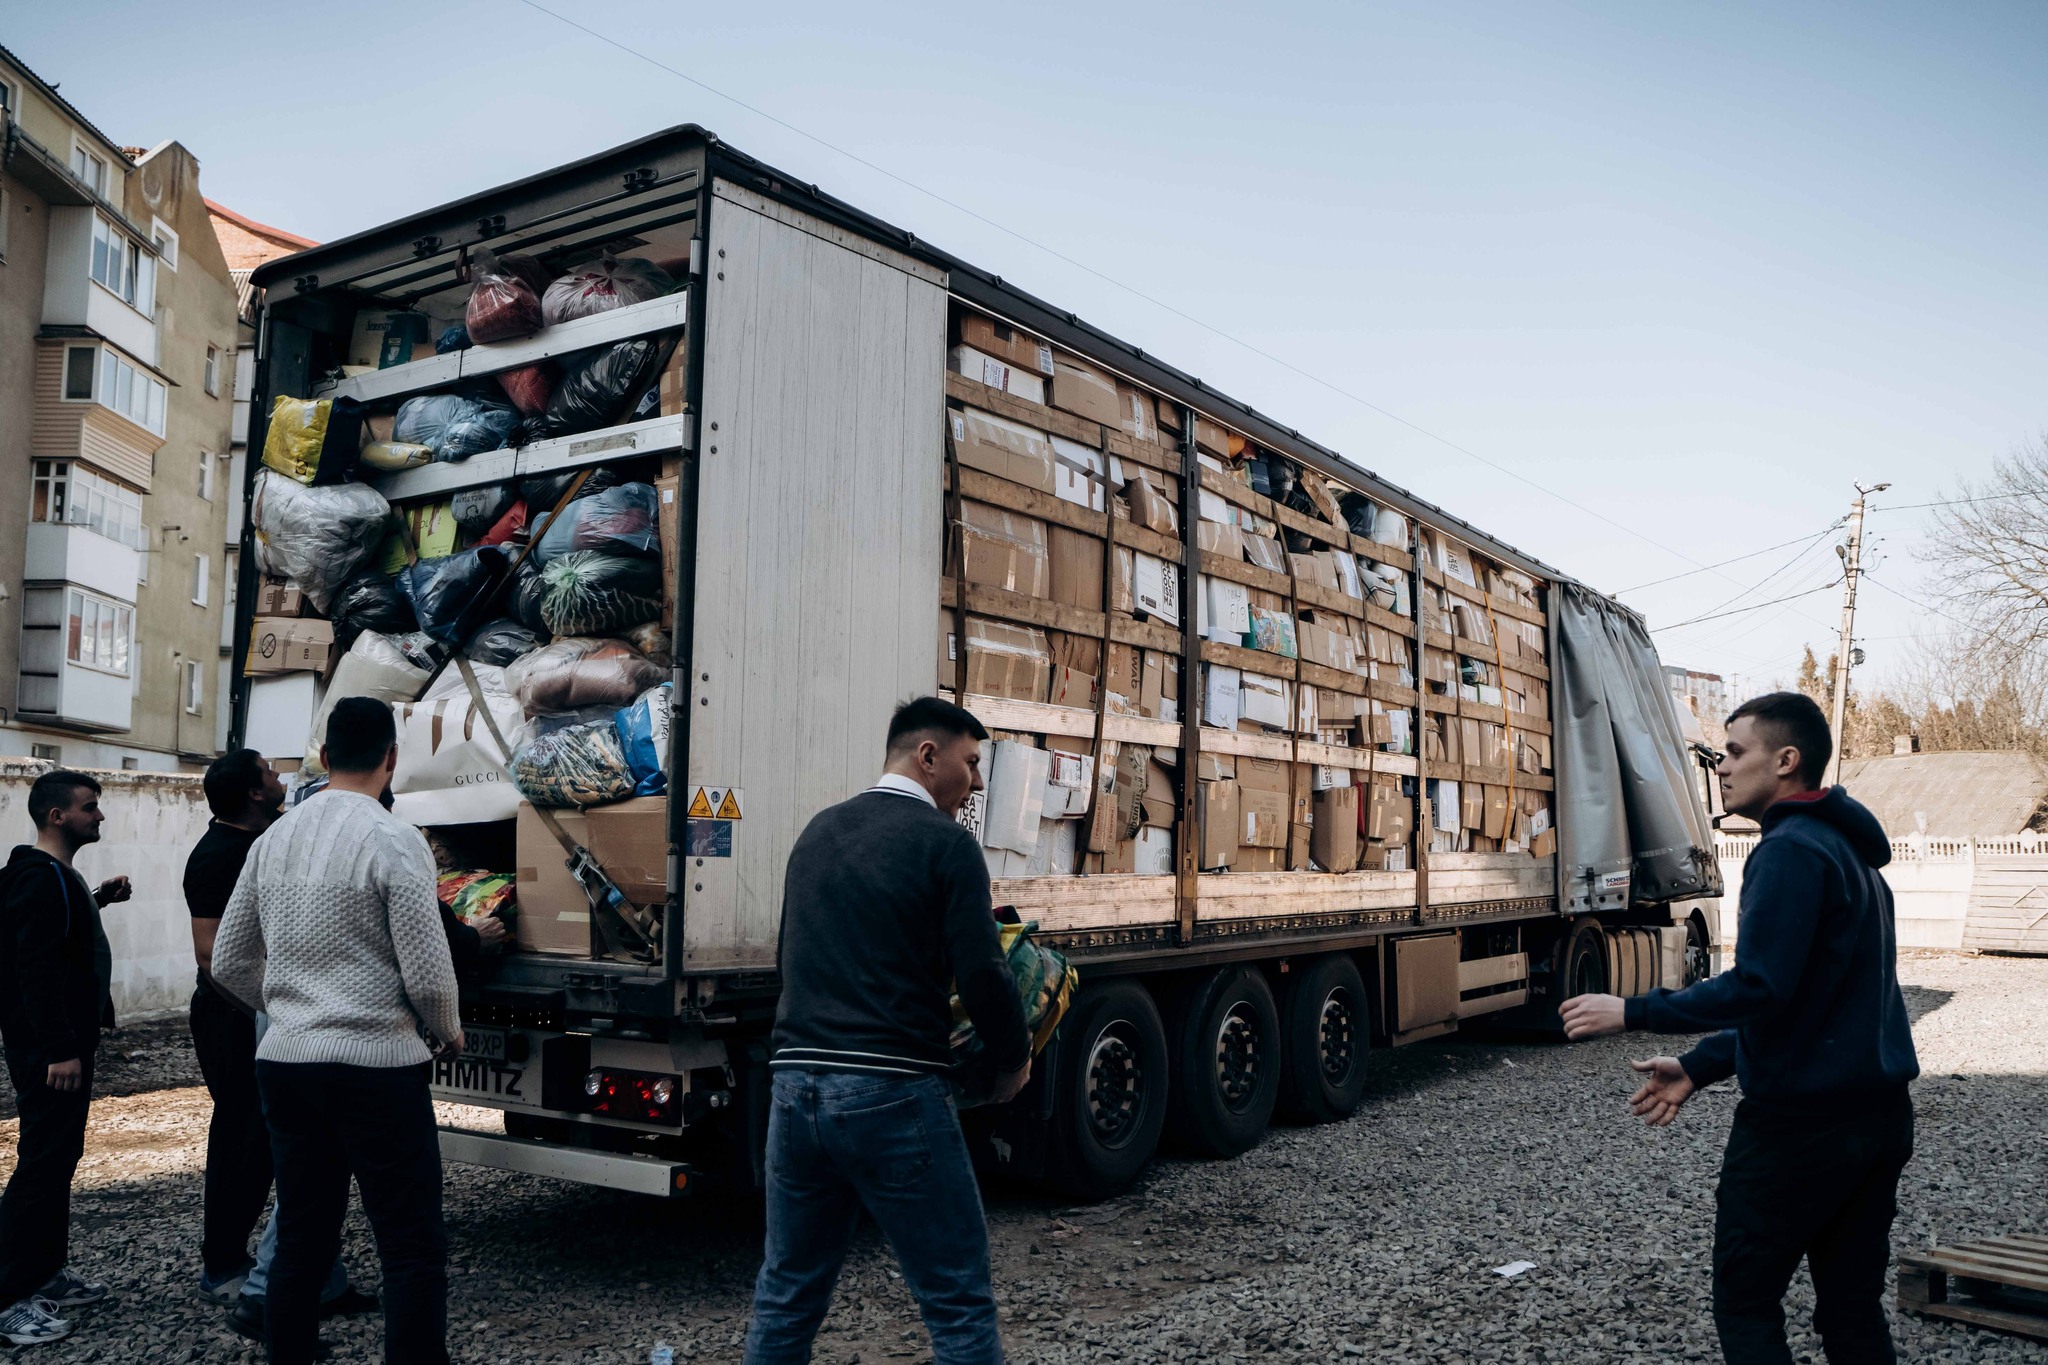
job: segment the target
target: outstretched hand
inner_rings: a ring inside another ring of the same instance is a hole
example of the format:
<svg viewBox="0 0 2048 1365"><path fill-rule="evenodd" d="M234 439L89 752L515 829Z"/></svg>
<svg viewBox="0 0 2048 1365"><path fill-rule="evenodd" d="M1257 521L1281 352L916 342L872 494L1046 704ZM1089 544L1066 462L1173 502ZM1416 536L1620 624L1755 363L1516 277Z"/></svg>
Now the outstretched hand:
<svg viewBox="0 0 2048 1365"><path fill-rule="evenodd" d="M1622 1032L1626 1026L1625 1003L1622 997L1608 994L1584 994L1564 1001L1558 1010L1568 1039L1572 1041L1609 1035Z"/></svg>
<svg viewBox="0 0 2048 1365"><path fill-rule="evenodd" d="M1661 1056L1645 1060L1631 1060L1632 1069L1647 1078L1630 1098L1631 1112L1652 1127L1667 1126L1675 1119L1681 1107L1697 1088L1676 1057Z"/></svg>
<svg viewBox="0 0 2048 1365"><path fill-rule="evenodd" d="M94 892L95 902L102 908L129 900L132 894L132 885L130 879L125 874L104 880Z"/></svg>

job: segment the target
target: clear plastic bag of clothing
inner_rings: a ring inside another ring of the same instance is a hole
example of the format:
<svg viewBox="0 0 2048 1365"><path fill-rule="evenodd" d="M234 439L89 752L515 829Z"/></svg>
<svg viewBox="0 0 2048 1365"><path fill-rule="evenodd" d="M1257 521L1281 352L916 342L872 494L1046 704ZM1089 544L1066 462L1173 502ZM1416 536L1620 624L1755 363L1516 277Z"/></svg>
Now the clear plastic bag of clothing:
<svg viewBox="0 0 2048 1365"><path fill-rule="evenodd" d="M479 248L471 258L473 288L465 309L464 322L469 339L478 345L531 336L545 324L540 295L549 286L546 272L533 258L514 255L500 258L488 248Z"/></svg>
<svg viewBox="0 0 2048 1365"><path fill-rule="evenodd" d="M592 315L663 296L673 290L676 283L668 273L645 258L618 258L607 255L599 260L573 270L557 278L547 287L541 304L547 325Z"/></svg>
<svg viewBox="0 0 2048 1365"><path fill-rule="evenodd" d="M543 511L535 523L536 543L531 556L543 566L555 558L576 551L594 551L608 555L659 556L658 499L652 484L626 483L571 502L556 518Z"/></svg>
<svg viewBox="0 0 2048 1365"><path fill-rule="evenodd" d="M422 395L408 400L399 407L394 423L394 440L427 447L436 461L449 462L465 459L477 453L505 448L519 425L519 412L508 404L492 403L456 393Z"/></svg>
<svg viewBox="0 0 2048 1365"><path fill-rule="evenodd" d="M520 704L526 717L565 712L592 706L620 708L663 680L663 670L622 640L574 637L560 639L530 652L505 667L505 686Z"/></svg>
<svg viewBox="0 0 2048 1365"><path fill-rule="evenodd" d="M257 471L251 505L258 572L283 579L301 589L319 612L326 614L337 591L381 543L390 509L384 497L366 484L350 483L308 487L265 467Z"/></svg>

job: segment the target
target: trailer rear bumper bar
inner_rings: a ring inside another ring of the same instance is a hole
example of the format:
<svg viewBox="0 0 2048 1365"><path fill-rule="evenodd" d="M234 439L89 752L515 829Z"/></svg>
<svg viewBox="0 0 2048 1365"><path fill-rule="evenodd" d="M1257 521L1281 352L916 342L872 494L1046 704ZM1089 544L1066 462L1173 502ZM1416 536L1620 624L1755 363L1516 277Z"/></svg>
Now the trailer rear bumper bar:
<svg viewBox="0 0 2048 1365"><path fill-rule="evenodd" d="M607 1153L531 1139L481 1133L442 1126L438 1133L443 1160L604 1187L662 1198L679 1198L692 1192L698 1172L686 1163L628 1154Z"/></svg>

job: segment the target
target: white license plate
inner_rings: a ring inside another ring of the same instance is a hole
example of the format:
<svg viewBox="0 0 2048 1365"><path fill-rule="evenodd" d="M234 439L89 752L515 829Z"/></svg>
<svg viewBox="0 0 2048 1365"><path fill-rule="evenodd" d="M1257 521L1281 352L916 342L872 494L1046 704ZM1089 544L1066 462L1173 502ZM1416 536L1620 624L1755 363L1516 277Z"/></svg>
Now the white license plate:
<svg viewBox="0 0 2048 1365"><path fill-rule="evenodd" d="M431 1085L436 1098L459 1103L469 1103L501 1108L541 1109L541 1071L538 1048L533 1048L522 1063L506 1061L507 1034L501 1030L465 1030L466 1047L462 1057L432 1062Z"/></svg>
<svg viewBox="0 0 2048 1365"><path fill-rule="evenodd" d="M505 1061L507 1056L507 1035L503 1030L486 1028L465 1027L465 1056L499 1062Z"/></svg>

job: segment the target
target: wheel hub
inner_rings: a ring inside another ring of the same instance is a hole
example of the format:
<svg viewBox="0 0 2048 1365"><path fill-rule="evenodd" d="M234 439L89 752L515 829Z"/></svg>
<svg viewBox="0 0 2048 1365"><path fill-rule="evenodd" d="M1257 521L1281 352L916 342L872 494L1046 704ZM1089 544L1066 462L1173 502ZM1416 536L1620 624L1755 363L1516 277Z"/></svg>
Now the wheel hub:
<svg viewBox="0 0 2048 1365"><path fill-rule="evenodd" d="M1248 1002L1237 1002L1226 1012L1218 1031L1216 1049L1218 1090L1225 1107L1233 1113L1245 1113L1251 1108L1260 1084L1260 1042L1257 1019Z"/></svg>
<svg viewBox="0 0 2048 1365"><path fill-rule="evenodd" d="M1096 1038L1088 1057L1086 1106L1090 1127L1104 1147L1116 1147L1128 1140L1137 1127L1144 1099L1144 1077L1137 1043L1129 1025L1119 1022L1106 1027Z"/></svg>
<svg viewBox="0 0 2048 1365"><path fill-rule="evenodd" d="M1320 1063L1326 1080L1333 1085L1342 1085L1351 1073L1354 1060L1354 1031L1353 1016L1348 992L1337 988L1324 1000L1320 1014L1318 1034Z"/></svg>

